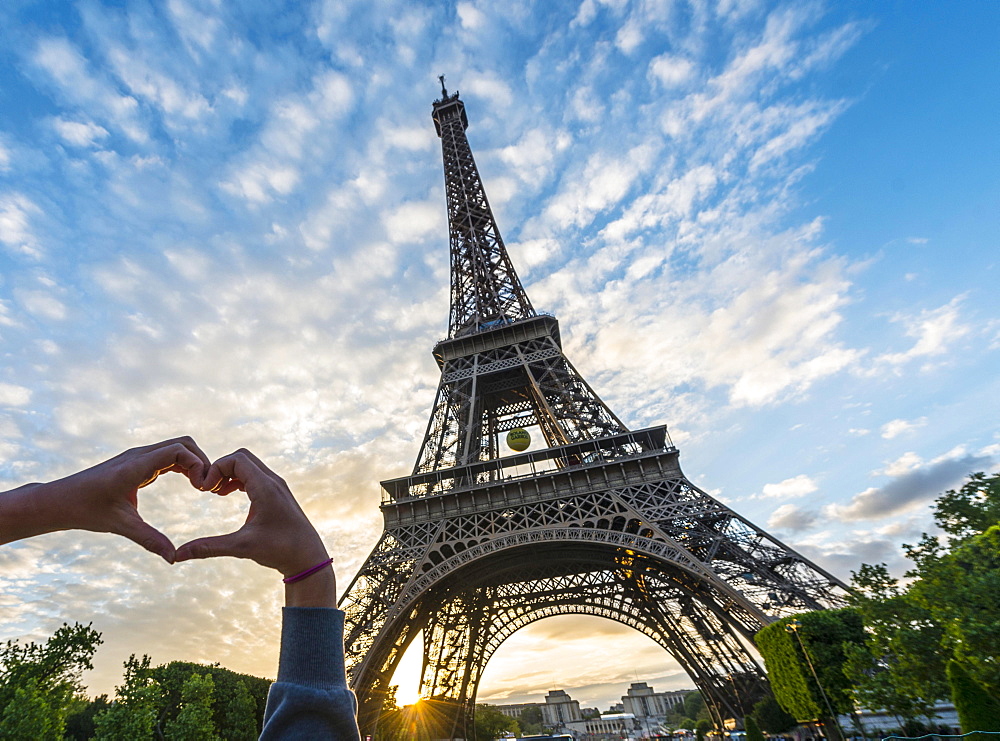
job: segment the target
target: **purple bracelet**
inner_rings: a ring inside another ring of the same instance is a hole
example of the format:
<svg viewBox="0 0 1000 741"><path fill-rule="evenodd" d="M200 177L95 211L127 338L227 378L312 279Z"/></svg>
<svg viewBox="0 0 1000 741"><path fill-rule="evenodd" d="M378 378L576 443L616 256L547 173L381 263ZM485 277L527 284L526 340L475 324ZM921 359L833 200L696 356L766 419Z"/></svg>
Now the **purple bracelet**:
<svg viewBox="0 0 1000 741"><path fill-rule="evenodd" d="M284 578L282 583L289 584L299 581L319 571L332 563L334 559L333 558L329 558L310 568L295 575Z"/></svg>

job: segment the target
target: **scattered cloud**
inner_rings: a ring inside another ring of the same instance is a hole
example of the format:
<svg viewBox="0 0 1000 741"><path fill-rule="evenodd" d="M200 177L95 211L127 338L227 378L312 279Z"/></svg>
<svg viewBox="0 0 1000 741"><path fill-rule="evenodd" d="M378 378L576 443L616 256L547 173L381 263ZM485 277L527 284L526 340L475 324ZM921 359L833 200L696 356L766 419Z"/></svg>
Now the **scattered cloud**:
<svg viewBox="0 0 1000 741"><path fill-rule="evenodd" d="M15 406L25 406L31 401L32 393L31 389L25 387L7 383L0 383L0 407Z"/></svg>
<svg viewBox="0 0 1000 741"><path fill-rule="evenodd" d="M814 480L806 474L801 474L792 478L786 479L778 483L764 485L761 493L753 498L759 499L779 499L800 498L817 491L818 487Z"/></svg>
<svg viewBox="0 0 1000 741"><path fill-rule="evenodd" d="M836 521L850 522L883 518L902 513L927 505L947 489L958 486L968 474L990 467L994 462L990 457L965 454L961 449L955 454L937 459L919 467L915 467L915 460L909 455L887 467L886 472L891 471L895 474L891 481L878 487L871 487L853 496L847 504L831 504L824 508L824 515Z"/></svg>
<svg viewBox="0 0 1000 741"><path fill-rule="evenodd" d="M56 118L52 123L58 135L69 144L79 147L86 147L93 146L95 142L108 137L108 132L105 128L91 122L82 122Z"/></svg>
<svg viewBox="0 0 1000 741"><path fill-rule="evenodd" d="M928 420L925 416L915 420L896 419L886 423L881 428L881 437L884 439L893 439L901 435L908 434L926 425Z"/></svg>
<svg viewBox="0 0 1000 741"><path fill-rule="evenodd" d="M9 249L33 258L41 257L42 251L37 238L31 228L31 218L41 214L41 210L27 197L18 193L0 194L0 242Z"/></svg>
<svg viewBox="0 0 1000 741"><path fill-rule="evenodd" d="M886 366L897 367L916 359L923 359L944 355L956 341L969 334L970 330L969 326L960 322L959 308L964 298L964 294L955 298L947 304L934 310L925 310L914 316L898 315L893 317L893 321L905 325L905 335L916 340L910 349L902 352L884 354L875 358L876 366Z"/></svg>
<svg viewBox="0 0 1000 741"><path fill-rule="evenodd" d="M767 521L768 529L792 532L799 532L810 529L817 523L818 515L815 511L806 510L793 504L783 504L776 509Z"/></svg>

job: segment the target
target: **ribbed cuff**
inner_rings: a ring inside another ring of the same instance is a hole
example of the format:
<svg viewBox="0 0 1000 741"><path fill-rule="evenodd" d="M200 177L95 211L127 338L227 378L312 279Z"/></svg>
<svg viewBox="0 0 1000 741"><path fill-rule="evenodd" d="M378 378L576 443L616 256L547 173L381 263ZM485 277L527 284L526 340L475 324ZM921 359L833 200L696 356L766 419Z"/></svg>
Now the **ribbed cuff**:
<svg viewBox="0 0 1000 741"><path fill-rule="evenodd" d="M289 682L315 688L346 687L346 677L344 661L343 638L345 612L335 608L299 607L284 607L282 611L283 618L280 655L277 682Z"/></svg>

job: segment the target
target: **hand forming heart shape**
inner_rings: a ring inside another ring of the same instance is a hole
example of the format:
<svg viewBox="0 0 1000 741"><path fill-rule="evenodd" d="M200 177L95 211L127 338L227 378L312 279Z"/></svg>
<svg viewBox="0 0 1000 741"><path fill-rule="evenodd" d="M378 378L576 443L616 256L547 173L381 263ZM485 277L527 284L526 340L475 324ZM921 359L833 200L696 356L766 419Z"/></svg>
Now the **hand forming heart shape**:
<svg viewBox="0 0 1000 741"><path fill-rule="evenodd" d="M326 548L283 480L246 449L241 449L212 463L191 437L182 437L131 449L93 467L49 484L38 485L30 493L31 522L19 517L22 524L0 532L0 543L55 530L79 529L120 534L172 563L194 559L227 556L247 558L291 576L327 558ZM224 496L236 490L245 490L251 505L244 525L233 533L199 538L176 548L167 536L144 521L137 508L138 490L153 483L160 474L171 472L183 473L194 488Z"/></svg>

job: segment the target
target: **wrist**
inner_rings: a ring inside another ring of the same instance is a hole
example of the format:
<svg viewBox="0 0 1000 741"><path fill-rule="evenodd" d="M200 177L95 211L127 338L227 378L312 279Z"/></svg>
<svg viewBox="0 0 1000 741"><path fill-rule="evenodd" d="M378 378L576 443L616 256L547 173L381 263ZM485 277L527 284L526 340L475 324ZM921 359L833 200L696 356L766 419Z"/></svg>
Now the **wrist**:
<svg viewBox="0 0 1000 741"><path fill-rule="evenodd" d="M299 580L285 584L285 605L289 607L318 607L331 608L336 606L336 581L332 565L328 564L317 571Z"/></svg>

